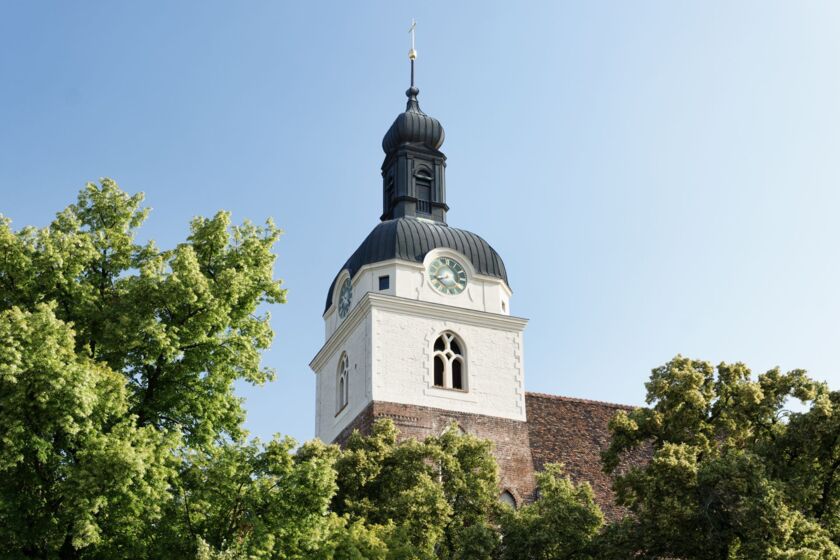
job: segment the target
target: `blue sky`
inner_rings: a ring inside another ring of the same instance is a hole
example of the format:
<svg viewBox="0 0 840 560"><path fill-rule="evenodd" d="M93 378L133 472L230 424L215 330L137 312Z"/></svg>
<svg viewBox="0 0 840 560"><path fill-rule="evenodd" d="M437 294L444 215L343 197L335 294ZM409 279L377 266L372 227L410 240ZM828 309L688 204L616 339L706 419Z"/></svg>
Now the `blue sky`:
<svg viewBox="0 0 840 560"><path fill-rule="evenodd" d="M20 2L0 1L0 212L22 225L46 225L88 180L111 176L128 192L144 191L152 213L142 234L170 247L185 237L190 217L230 209L236 221L274 219L287 231L278 246L277 272L290 292L288 304L271 309L277 338L263 361L278 370L278 381L261 388L238 387L247 400L248 428L262 438L279 431L306 440L314 434L314 379L307 364L323 343L322 309L332 276L379 219L381 137L404 104L408 75L408 24L416 17L420 106L443 123L447 134L449 222L483 235L504 257L513 290L512 313L531 319L526 332L526 384L529 390L641 405L648 371L678 353L708 360L745 361L755 370L802 367L840 389L840 32L840 4L833 2L312 2Z"/></svg>

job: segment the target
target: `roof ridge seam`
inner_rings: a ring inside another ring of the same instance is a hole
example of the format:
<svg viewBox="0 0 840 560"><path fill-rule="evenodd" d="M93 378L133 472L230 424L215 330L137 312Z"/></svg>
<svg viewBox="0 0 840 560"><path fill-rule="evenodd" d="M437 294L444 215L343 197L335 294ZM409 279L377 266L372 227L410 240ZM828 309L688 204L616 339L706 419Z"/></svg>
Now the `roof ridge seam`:
<svg viewBox="0 0 840 560"><path fill-rule="evenodd" d="M575 402L599 405L605 405L611 407L632 410L643 407L611 402L559 395L555 395L546 393L539 392L525 391L526 396L532 396L540 398L546 398L554 400L559 400L569 402Z"/></svg>

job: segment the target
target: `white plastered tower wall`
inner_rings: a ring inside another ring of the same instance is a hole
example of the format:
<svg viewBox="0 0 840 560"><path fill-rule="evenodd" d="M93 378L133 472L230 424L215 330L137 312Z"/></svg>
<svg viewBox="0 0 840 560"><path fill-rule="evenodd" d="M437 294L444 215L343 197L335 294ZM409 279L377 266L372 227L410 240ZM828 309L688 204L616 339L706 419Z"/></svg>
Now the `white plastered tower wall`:
<svg viewBox="0 0 840 560"><path fill-rule="evenodd" d="M316 436L326 442L332 442L339 433L372 401L371 366L371 313L369 308L357 308L348 315L342 329L330 338L310 365L316 374ZM341 355L346 352L349 359L348 397L346 406L340 407L338 385L338 371Z"/></svg>
<svg viewBox="0 0 840 560"><path fill-rule="evenodd" d="M450 249L436 249L427 254L422 264L393 259L364 267L352 278L353 294L349 313L342 320L337 312L338 290L348 273L344 271L339 275L331 306L324 315L327 342L310 364L317 375L316 436L330 443L373 401L401 403L524 421L526 417L524 391L523 329L528 321L509 316L511 292L503 280L477 274L466 257ZM436 338L445 331L455 333L464 346L465 371L464 390L436 387L434 383L433 348ZM428 263L441 256L453 257L466 266L469 279L468 287L459 295L445 295L433 290L426 273ZM337 369L342 352L347 352L350 361L349 402L342 410L337 403ZM380 276L389 276L389 288L379 291Z"/></svg>
<svg viewBox="0 0 840 560"><path fill-rule="evenodd" d="M384 296L371 296L377 299L373 307L373 339L372 374L374 400L429 407L525 421L523 342L523 332L526 322L522 319L453 307ZM437 387L434 383L433 348L436 339L444 332L454 333L463 344L463 353L466 361L464 391Z"/></svg>

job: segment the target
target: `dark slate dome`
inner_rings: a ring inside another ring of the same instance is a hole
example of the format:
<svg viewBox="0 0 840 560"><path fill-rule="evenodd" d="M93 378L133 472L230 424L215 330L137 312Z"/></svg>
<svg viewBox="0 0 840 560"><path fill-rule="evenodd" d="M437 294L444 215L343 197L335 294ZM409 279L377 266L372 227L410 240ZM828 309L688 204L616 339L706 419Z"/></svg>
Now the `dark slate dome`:
<svg viewBox="0 0 840 560"><path fill-rule="evenodd" d="M364 265L395 259L421 263L429 251L439 248L449 248L464 255L479 274L498 278L508 283L506 271L501 257L486 241L476 234L439 223L408 217L386 220L377 225L343 266L341 270L348 269L351 279ZM338 275L331 284L327 296L325 311L332 305L332 296Z"/></svg>
<svg viewBox="0 0 840 560"><path fill-rule="evenodd" d="M383 138L382 147L386 154L390 154L404 143L420 144L437 151L442 145L445 137L443 128L439 121L421 111L417 99L420 90L412 86L406 93L409 98L405 112L399 114Z"/></svg>

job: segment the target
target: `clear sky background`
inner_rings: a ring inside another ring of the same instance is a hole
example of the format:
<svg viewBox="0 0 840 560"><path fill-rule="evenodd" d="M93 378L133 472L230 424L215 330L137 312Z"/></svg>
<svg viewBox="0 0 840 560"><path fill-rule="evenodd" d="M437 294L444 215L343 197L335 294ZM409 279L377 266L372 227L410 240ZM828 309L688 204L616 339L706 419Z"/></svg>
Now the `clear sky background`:
<svg viewBox="0 0 840 560"><path fill-rule="evenodd" d="M0 2L0 210L17 225L47 225L87 181L110 176L129 192L144 191L152 213L142 233L167 248L186 238L190 218L228 208L236 221L274 218L287 232L278 245L277 273L289 290L289 303L271 309L277 340L263 361L278 370L278 381L260 388L237 387L247 401L249 430L263 438L280 431L304 440L313 436L315 387L308 363L324 342L321 316L327 289L340 266L376 224L381 211L381 137L406 102L408 25L416 17L420 107L443 122L447 138L449 223L482 234L505 259L513 291L512 314L531 319L526 332L526 385L529 390L641 405L649 371L678 353L708 360L745 361L756 371L802 367L840 389L840 2L334 2Z"/></svg>

